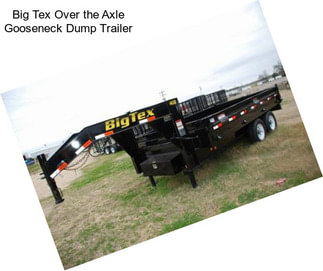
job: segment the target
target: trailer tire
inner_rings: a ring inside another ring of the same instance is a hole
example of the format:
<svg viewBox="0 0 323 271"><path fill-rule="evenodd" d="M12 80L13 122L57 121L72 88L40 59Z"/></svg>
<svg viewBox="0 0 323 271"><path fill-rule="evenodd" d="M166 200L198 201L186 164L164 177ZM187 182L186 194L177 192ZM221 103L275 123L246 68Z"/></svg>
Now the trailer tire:
<svg viewBox="0 0 323 271"><path fill-rule="evenodd" d="M108 146L104 148L104 152L106 155L110 155L111 153L110 148Z"/></svg>
<svg viewBox="0 0 323 271"><path fill-rule="evenodd" d="M248 134L251 141L251 142L255 142L262 141L265 139L266 135L266 126L264 122L260 119L257 119L251 123L248 128Z"/></svg>
<svg viewBox="0 0 323 271"><path fill-rule="evenodd" d="M110 150L113 155L117 150L118 149L114 146L112 146L111 145Z"/></svg>
<svg viewBox="0 0 323 271"><path fill-rule="evenodd" d="M262 118L266 126L267 130L267 132L271 132L277 129L277 121L274 115L271 111L268 111Z"/></svg>

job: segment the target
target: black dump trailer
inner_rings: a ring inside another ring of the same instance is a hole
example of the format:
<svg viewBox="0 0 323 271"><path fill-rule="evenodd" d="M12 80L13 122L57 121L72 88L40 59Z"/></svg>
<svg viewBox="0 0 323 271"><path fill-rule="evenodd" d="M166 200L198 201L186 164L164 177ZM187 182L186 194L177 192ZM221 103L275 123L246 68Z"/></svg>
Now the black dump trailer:
<svg viewBox="0 0 323 271"><path fill-rule="evenodd" d="M94 151L94 153L101 154L105 153L103 154L109 155L121 150L121 148L118 144L117 141L116 143L112 137L106 137L95 141L94 140L92 147Z"/></svg>
<svg viewBox="0 0 323 271"><path fill-rule="evenodd" d="M246 133L254 141L261 141L265 139L266 133L276 129L277 123L272 111L281 109L281 97L277 86L263 90L250 95L229 101L224 90L205 95L201 95L180 103L176 98L151 106L111 119L86 127L80 132L73 135L47 160L44 155L37 156L44 174L57 203L63 202L63 198L55 182L55 177L69 165L74 158L101 139L110 137L128 153L132 160L136 172L148 177L152 185L156 186L154 176L173 175L182 172L188 176L193 188L197 186L193 171L200 164L214 153L226 146L236 138Z"/></svg>

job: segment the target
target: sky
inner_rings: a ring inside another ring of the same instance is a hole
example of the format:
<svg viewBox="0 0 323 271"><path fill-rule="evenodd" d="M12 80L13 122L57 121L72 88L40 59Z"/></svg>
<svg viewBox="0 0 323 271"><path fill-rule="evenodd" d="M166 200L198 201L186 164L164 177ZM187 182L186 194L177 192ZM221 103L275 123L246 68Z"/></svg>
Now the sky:
<svg viewBox="0 0 323 271"><path fill-rule="evenodd" d="M202 23L128 49L115 55L102 58L32 84L3 93L1 94L11 122L23 152L52 142L61 140L89 125L123 114L129 111L152 105L161 101L160 91L165 91L168 99L176 97L182 100L192 97L201 93L206 94L223 88L227 89L256 80L265 69L269 74L273 72L273 66L280 60L258 2L254 2Z"/></svg>

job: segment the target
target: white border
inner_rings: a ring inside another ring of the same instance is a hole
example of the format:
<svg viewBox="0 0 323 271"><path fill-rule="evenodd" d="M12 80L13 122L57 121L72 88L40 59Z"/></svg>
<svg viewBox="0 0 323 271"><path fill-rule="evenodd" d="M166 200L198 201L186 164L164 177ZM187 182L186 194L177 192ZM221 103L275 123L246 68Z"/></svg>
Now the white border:
<svg viewBox="0 0 323 271"><path fill-rule="evenodd" d="M275 195L172 233L168 234L74 268L78 270L222 270L322 270L321 249L323 241L322 227L323 185L320 179ZM26 170L13 132L1 101L0 108L2 155L0 157L1 205L1 270L63 270L45 219ZM323 62L322 51L323 45L320 37L322 22L320 1L275 1L263 0L261 3L280 56L286 70L301 114L319 163L322 169L323 154L321 141L322 137L321 118L322 96L321 67ZM173 6L169 3L165 3L168 10ZM2 67L13 63L3 62ZM175 5L179 13L180 7ZM55 64L56 69L62 68ZM19 78L20 73L14 75ZM19 61L16 65L22 65Z"/></svg>

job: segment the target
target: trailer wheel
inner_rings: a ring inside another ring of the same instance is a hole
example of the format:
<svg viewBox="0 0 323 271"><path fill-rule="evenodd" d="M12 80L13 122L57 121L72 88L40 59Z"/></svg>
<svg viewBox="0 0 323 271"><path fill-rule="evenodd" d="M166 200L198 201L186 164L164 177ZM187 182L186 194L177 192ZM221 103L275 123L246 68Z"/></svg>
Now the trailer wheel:
<svg viewBox="0 0 323 271"><path fill-rule="evenodd" d="M260 119L257 119L249 125L248 130L249 137L252 142L255 142L262 141L265 139L266 135L266 127L264 122Z"/></svg>
<svg viewBox="0 0 323 271"><path fill-rule="evenodd" d="M113 155L116 151L116 147L115 146L111 146L110 149L110 150Z"/></svg>
<svg viewBox="0 0 323 271"><path fill-rule="evenodd" d="M106 155L110 155L111 153L110 148L108 147L106 147L104 148L104 152Z"/></svg>
<svg viewBox="0 0 323 271"><path fill-rule="evenodd" d="M263 120L266 125L267 130L268 132L272 132L272 131L276 130L277 126L277 121L274 115L270 110L269 112L268 112L263 116Z"/></svg>

